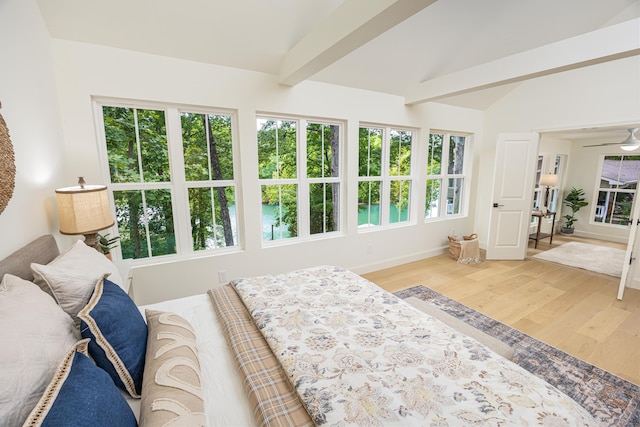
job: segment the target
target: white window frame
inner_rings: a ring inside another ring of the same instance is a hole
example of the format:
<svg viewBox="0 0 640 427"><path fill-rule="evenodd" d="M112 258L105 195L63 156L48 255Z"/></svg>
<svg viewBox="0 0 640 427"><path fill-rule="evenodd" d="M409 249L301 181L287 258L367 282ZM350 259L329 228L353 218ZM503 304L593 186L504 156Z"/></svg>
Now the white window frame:
<svg viewBox="0 0 640 427"><path fill-rule="evenodd" d="M552 212L553 201L555 200L555 212L559 214L562 209L562 200L560 200L560 187L563 180L563 176L566 163L566 155L560 154L545 154L547 153L538 155L538 165L536 179L534 186L533 209L539 208L544 205L544 195L546 192L546 188L539 185L540 178L542 174L554 174L558 175L558 185L550 187L549 193L549 207Z"/></svg>
<svg viewBox="0 0 640 427"><path fill-rule="evenodd" d="M345 172L345 164L344 160L345 142L344 137L346 125L344 121L330 119L266 113L260 111L256 116L256 125L258 120L276 120L296 122L296 178L258 178L258 211L261 212L262 204L261 196L262 192L262 186L281 185L287 185L292 184L297 186L297 211L298 233L296 237L271 240L266 240L261 236L262 247L268 247L284 245L304 241L323 239L345 235L345 199L346 189L344 180ZM309 124L334 125L339 127L339 141L338 154L339 158L338 177L331 177L311 178L307 177L307 126ZM310 233L310 205L309 201L310 185L315 183L338 183L340 188L339 203L339 219L338 230L313 234ZM265 227L261 216L260 231Z"/></svg>
<svg viewBox="0 0 640 427"><path fill-rule="evenodd" d="M633 201L631 209L633 213L633 207L638 201L638 190L640 187L640 182L637 183L635 189L605 188L600 187L600 181L602 176L604 164L606 157L636 157L631 151L627 153L615 154L602 154L599 160L597 172L595 179L594 191L590 205L592 206L589 210L590 214L589 220L589 224L604 227L623 228L627 228L629 224L618 224L608 223L601 221L596 221L595 219L599 194L600 191L606 191L614 193L620 193L633 194Z"/></svg>
<svg viewBox="0 0 640 427"><path fill-rule="evenodd" d="M365 128L369 128L382 129L382 141L381 176L361 176L356 172L358 186L360 182L372 182L381 181L379 214L380 216L380 224L363 227L358 227L358 232L368 232L398 227L403 227L415 224L417 215L416 210L416 185L418 176L416 167L417 155L416 142L419 138L419 133L418 129L409 127L384 125L378 123L360 122L358 129ZM411 132L412 136L411 143L411 154L410 169L411 171L409 175L392 175L389 173L391 154L391 131L407 132ZM392 181L410 181L409 196L408 217L406 221L394 222L390 222L390 213L389 213L391 186Z"/></svg>
<svg viewBox="0 0 640 427"><path fill-rule="evenodd" d="M168 189L171 193L176 249L176 253L133 259L137 265L153 264L162 260L188 257L217 255L242 250L244 246L241 195L241 180L239 174L238 122L237 111L228 109L116 98L94 97L92 101L93 105L101 173L108 187L111 210L115 213L114 191L139 190ZM165 119L169 165L171 181L163 183L112 183L109 168L109 163L104 128L102 106L157 110L165 111ZM185 175L181 117L182 112L216 115L227 115L231 117L231 130L234 179L218 181L187 181ZM188 188L230 186L235 186L236 200L236 211L237 245L233 246L194 251L191 234ZM114 261L123 260L120 245L112 249ZM118 230L116 219L113 229ZM149 246L149 237L147 232L147 243Z"/></svg>
<svg viewBox="0 0 640 427"><path fill-rule="evenodd" d="M558 175L558 185L549 188L549 199L550 211L556 213L555 218L547 216L542 219L549 225L552 221L560 222L563 205L561 186L564 179L564 173L567 163L567 154L540 153L538 156L537 165L536 180L534 184L532 204L532 210L539 210L544 204L544 197L546 192L546 188L539 185L540 178L542 174L554 174ZM530 227L532 231L537 227L537 222L542 218L532 215L531 220ZM555 199L555 211L551 208L553 205Z"/></svg>
<svg viewBox="0 0 640 427"><path fill-rule="evenodd" d="M466 132L448 131L437 129L430 129L426 143L427 153L424 165L425 169L424 192L421 199L426 203L426 185L429 180L440 180L441 183L438 204L438 211L436 216L430 217L426 216L428 211L425 205L424 222L432 222L463 217L468 215L471 180L471 171L472 163L471 154L472 134ZM429 138L431 134L443 134L442 156L440 174L428 174L426 169L428 156ZM461 137L465 138L463 157L463 172L460 174L452 174L448 173L450 140L452 136ZM463 193L461 199L461 205L459 213L455 214L451 214L447 213L446 193L448 189L448 180L463 178Z"/></svg>

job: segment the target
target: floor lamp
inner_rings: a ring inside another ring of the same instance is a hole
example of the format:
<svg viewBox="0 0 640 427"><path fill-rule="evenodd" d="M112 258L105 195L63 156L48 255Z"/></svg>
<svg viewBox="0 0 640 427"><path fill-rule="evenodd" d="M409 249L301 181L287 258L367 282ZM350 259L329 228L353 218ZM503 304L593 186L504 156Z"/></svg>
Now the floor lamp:
<svg viewBox="0 0 640 427"><path fill-rule="evenodd" d="M540 187L546 187L544 205L545 211L548 211L549 195L550 188L558 185L558 174L542 174L539 183Z"/></svg>

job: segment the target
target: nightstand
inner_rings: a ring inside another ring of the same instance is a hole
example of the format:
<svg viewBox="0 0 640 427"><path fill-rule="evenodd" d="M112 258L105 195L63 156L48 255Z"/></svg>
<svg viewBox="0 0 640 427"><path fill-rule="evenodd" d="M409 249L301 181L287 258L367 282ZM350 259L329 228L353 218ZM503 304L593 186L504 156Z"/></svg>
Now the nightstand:
<svg viewBox="0 0 640 427"><path fill-rule="evenodd" d="M550 237L550 244L552 244L554 231L556 212L548 212L545 214L540 211L533 211L531 215L534 217L538 218L538 222L536 232L529 235L529 239L535 241L534 248L537 248L538 241L545 238ZM546 218L551 217L552 221L551 224L551 233L541 233L542 218Z"/></svg>

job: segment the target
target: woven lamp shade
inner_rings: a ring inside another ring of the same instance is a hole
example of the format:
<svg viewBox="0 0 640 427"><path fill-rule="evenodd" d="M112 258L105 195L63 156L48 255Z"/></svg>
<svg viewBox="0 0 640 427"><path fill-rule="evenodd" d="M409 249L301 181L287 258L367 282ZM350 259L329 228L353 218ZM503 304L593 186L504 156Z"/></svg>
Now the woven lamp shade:
<svg viewBox="0 0 640 427"><path fill-rule="evenodd" d="M86 185L82 187L78 186L62 188L56 190L60 221L60 233L70 235L96 233L101 230L111 227L114 223L109 204L108 194L106 186L98 185Z"/></svg>

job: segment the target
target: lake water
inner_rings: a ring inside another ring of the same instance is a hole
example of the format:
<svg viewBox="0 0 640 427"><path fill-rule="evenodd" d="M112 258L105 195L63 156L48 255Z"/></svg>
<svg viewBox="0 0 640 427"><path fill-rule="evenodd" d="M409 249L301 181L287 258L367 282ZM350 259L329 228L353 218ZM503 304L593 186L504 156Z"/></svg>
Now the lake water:
<svg viewBox="0 0 640 427"><path fill-rule="evenodd" d="M263 241L276 240L283 238L287 238L291 236L286 224L282 225L281 230L275 226L275 217L274 212L277 207L276 205L262 204L262 221ZM379 225L380 211L379 205L371 205L370 210L370 218L366 209L359 209L358 216L358 226L369 224ZM390 209L390 222L393 223L407 221L408 215L408 209L404 209L399 215L396 206L392 205ZM282 235L278 235L281 231Z"/></svg>
<svg viewBox="0 0 640 427"><path fill-rule="evenodd" d="M277 207L277 205L262 204L262 221L263 241L276 240L283 238L287 238L291 236L291 235L286 224L282 224L280 228L275 225L275 216L274 212Z"/></svg>
<svg viewBox="0 0 640 427"><path fill-rule="evenodd" d="M358 225L363 226L368 224L379 225L380 223L380 205L370 205L370 213L365 207L359 209L358 214ZM407 221L408 217L408 209L405 209L399 214L397 209L395 205L390 205L390 223L395 223L400 222Z"/></svg>

